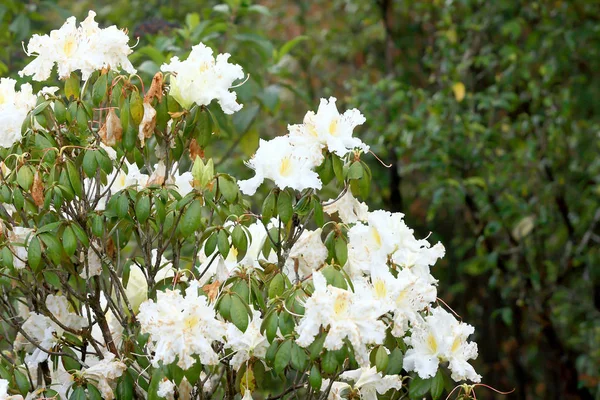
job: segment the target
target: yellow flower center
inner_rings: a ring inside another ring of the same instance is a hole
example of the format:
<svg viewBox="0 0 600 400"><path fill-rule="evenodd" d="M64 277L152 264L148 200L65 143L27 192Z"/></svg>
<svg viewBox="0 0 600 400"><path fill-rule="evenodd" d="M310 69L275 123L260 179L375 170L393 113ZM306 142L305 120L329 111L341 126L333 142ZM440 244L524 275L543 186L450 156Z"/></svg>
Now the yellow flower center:
<svg viewBox="0 0 600 400"><path fill-rule="evenodd" d="M66 40L63 46L63 51L65 55L65 56L69 57L75 52L77 45L75 38L71 36L66 39Z"/></svg>
<svg viewBox="0 0 600 400"><path fill-rule="evenodd" d="M333 308L335 316L341 316L339 315L345 314L348 308L349 304L347 296L341 294L336 297L336 298L334 302Z"/></svg>
<svg viewBox="0 0 600 400"><path fill-rule="evenodd" d="M0 105L5 103L5 95L4 97L3 93L0 92Z"/></svg>
<svg viewBox="0 0 600 400"><path fill-rule="evenodd" d="M381 279L376 279L374 282L374 287L375 293L378 299L386 298L387 294L387 288L384 281Z"/></svg>
<svg viewBox="0 0 600 400"><path fill-rule="evenodd" d="M396 299L396 303L399 305L403 303L407 296L407 292L409 292L405 289L400 292Z"/></svg>
<svg viewBox="0 0 600 400"><path fill-rule="evenodd" d="M461 343L461 341L459 337L456 337L451 348L451 352L454 353L455 353L459 350Z"/></svg>
<svg viewBox="0 0 600 400"><path fill-rule="evenodd" d="M376 228L371 228L371 233L374 240L377 245L377 246L381 247L382 243L381 237Z"/></svg>
<svg viewBox="0 0 600 400"><path fill-rule="evenodd" d="M202 73L208 70L209 68L209 63L207 62L205 62L200 64L200 68L199 69L200 73Z"/></svg>
<svg viewBox="0 0 600 400"><path fill-rule="evenodd" d="M329 129L329 134L336 136L338 132L338 118L336 117L330 122Z"/></svg>
<svg viewBox="0 0 600 400"><path fill-rule="evenodd" d="M308 126L307 124L307 129L310 135L316 138L317 136L318 138L318 133L314 125L310 124Z"/></svg>
<svg viewBox="0 0 600 400"><path fill-rule="evenodd" d="M281 176L288 177L292 172L292 163L289 157L285 157L280 161L279 172Z"/></svg>
<svg viewBox="0 0 600 400"><path fill-rule="evenodd" d="M198 324L200 321L199 317L196 315L194 314L187 317L186 318L184 322L184 325L186 329L191 330L195 328Z"/></svg>
<svg viewBox="0 0 600 400"><path fill-rule="evenodd" d="M431 333L430 333L427 339L427 344L430 351L430 353L434 354L437 353L438 347L437 342L433 334Z"/></svg>

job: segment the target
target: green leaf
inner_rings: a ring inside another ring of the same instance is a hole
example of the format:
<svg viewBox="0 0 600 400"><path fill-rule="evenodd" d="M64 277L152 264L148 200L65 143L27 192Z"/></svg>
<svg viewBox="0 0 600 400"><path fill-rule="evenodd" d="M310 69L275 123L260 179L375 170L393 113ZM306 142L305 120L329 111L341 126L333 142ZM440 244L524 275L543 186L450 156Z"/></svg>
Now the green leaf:
<svg viewBox="0 0 600 400"><path fill-rule="evenodd" d="M144 110L143 105L143 101L140 95L137 90L134 90L131 95L129 101L129 105L130 113L132 118L132 122L137 126L139 125L143 118Z"/></svg>
<svg viewBox="0 0 600 400"><path fill-rule="evenodd" d="M278 196L277 201L277 211L279 216L283 222L287 224L290 220L293 214L293 210L292 201L291 195L286 191L281 191Z"/></svg>
<svg viewBox="0 0 600 400"><path fill-rule="evenodd" d="M73 230L70 226L66 226L63 232L62 238L62 242L64 250L67 255L72 256L75 252L77 248L77 239Z"/></svg>
<svg viewBox="0 0 600 400"><path fill-rule="evenodd" d="M344 176L343 172L344 166L342 159L338 156L334 154L332 156L332 160L334 173L338 182L342 183L344 180Z"/></svg>
<svg viewBox="0 0 600 400"><path fill-rule="evenodd" d="M291 366L296 370L302 372L305 370L307 364L308 358L304 349L299 346L293 342L291 352Z"/></svg>
<svg viewBox="0 0 600 400"><path fill-rule="evenodd" d="M143 195L137 199L135 206L135 213L137 218L139 222L143 224L149 218L151 205L150 204L150 200L149 196Z"/></svg>
<svg viewBox="0 0 600 400"><path fill-rule="evenodd" d="M96 158L95 150L89 150L85 152L82 163L82 167L84 172L87 176L91 178L95 176L98 165Z"/></svg>
<svg viewBox="0 0 600 400"><path fill-rule="evenodd" d="M325 223L324 218L324 214L322 205L318 197L315 195L312 199L312 204L314 212L315 223L316 223L318 227L322 227Z"/></svg>
<svg viewBox="0 0 600 400"><path fill-rule="evenodd" d="M275 212L276 200L276 196L274 192L275 191L271 191L266 197L263 203L262 208L262 218L263 222L268 223L273 216Z"/></svg>
<svg viewBox="0 0 600 400"><path fill-rule="evenodd" d="M65 81L65 93L67 100L71 99L71 97L74 99L78 99L80 94L80 80L76 73L72 73L70 77Z"/></svg>
<svg viewBox="0 0 600 400"><path fill-rule="evenodd" d="M282 296L285 289L285 279L283 274L279 273L274 276L269 285L268 291L268 295L270 299L274 299L274 298Z"/></svg>
<svg viewBox="0 0 600 400"><path fill-rule="evenodd" d="M90 400L102 400L102 396L98 389L90 383L88 381L87 388L87 399Z"/></svg>
<svg viewBox="0 0 600 400"><path fill-rule="evenodd" d="M426 395L430 391L432 379L423 379L418 376L415 376L410 383L409 388L409 394L411 398L416 399L420 399L426 396Z"/></svg>
<svg viewBox="0 0 600 400"><path fill-rule="evenodd" d="M224 259L226 258L229 253L230 249L230 245L227 233L228 232L224 229L220 229L217 235L217 247L220 253Z"/></svg>
<svg viewBox="0 0 600 400"><path fill-rule="evenodd" d="M382 372L385 371L389 363L389 357L386 350L384 346L379 346L376 352L375 358L375 362L376 368L378 372Z"/></svg>
<svg viewBox="0 0 600 400"><path fill-rule="evenodd" d="M334 374L336 371L338 367L338 361L335 352L331 351L327 351L322 358L322 360L321 364L323 372L327 373L328 374Z"/></svg>
<svg viewBox="0 0 600 400"><path fill-rule="evenodd" d="M348 256L348 246L343 236L338 236L335 240L335 254L340 266L344 266L346 264Z"/></svg>
<svg viewBox="0 0 600 400"><path fill-rule="evenodd" d="M353 162L348 170L348 179L359 179L363 177L364 170L362 164L359 162Z"/></svg>
<svg viewBox="0 0 600 400"><path fill-rule="evenodd" d="M179 223L179 231L183 237L187 237L195 233L199 229L201 225L201 220L202 206L200 200L196 199L190 203L182 217Z"/></svg>
<svg viewBox="0 0 600 400"><path fill-rule="evenodd" d="M92 90L92 100L95 106L99 106L101 102L105 99L107 91L107 82L108 74L102 74L97 80L94 84Z"/></svg>
<svg viewBox="0 0 600 400"><path fill-rule="evenodd" d="M437 373L436 374L431 382L431 395L433 399L434 400L436 400L440 398L443 393L444 389L444 379L443 374L441 369L438 369Z"/></svg>
<svg viewBox="0 0 600 400"><path fill-rule="evenodd" d="M92 234L96 236L97 237L102 237L104 232L104 217L101 215L95 215L92 220L91 228Z"/></svg>
<svg viewBox="0 0 600 400"><path fill-rule="evenodd" d="M277 352L275 356L274 365L274 370L276 374L280 374L287 366L291 360L291 356L292 340L287 340L282 343Z"/></svg>
<svg viewBox="0 0 600 400"><path fill-rule="evenodd" d="M62 247L60 241L52 234L44 233L39 236L46 247L46 252L48 256L54 264L59 265L61 261L62 255Z"/></svg>
<svg viewBox="0 0 600 400"><path fill-rule="evenodd" d="M310 372L309 378L309 382L312 388L316 391L320 391L322 386L322 377L319 369L317 365L313 365Z"/></svg>
<svg viewBox="0 0 600 400"><path fill-rule="evenodd" d="M116 208L116 212L117 216L121 219L125 218L128 214L129 210L129 200L127 195L125 192L121 192L117 200Z"/></svg>
<svg viewBox="0 0 600 400"><path fill-rule="evenodd" d="M87 398L85 390L86 389L82 386L78 386L73 391L69 397L69 400L86 400Z"/></svg>
<svg viewBox="0 0 600 400"><path fill-rule="evenodd" d="M41 256L41 246L39 241L37 237L33 236L30 240L28 246L28 263L32 270L36 273L40 271L41 261L42 257Z"/></svg>
<svg viewBox="0 0 600 400"><path fill-rule="evenodd" d="M66 164L67 174L72 188L76 196L82 197L83 193L81 178L79 173L77 169L72 161L68 161Z"/></svg>
<svg viewBox="0 0 600 400"><path fill-rule="evenodd" d="M278 324L278 315L276 312L272 312L266 320L265 323L265 332L267 339L270 343L272 343L276 336Z"/></svg>
<svg viewBox="0 0 600 400"><path fill-rule="evenodd" d="M230 313L231 319L235 326L243 332L247 329L249 321L248 320L248 315L247 308L246 304L242 301L240 297L234 294L231 298L231 304Z"/></svg>
<svg viewBox="0 0 600 400"><path fill-rule="evenodd" d="M119 379L117 385L116 394L116 398L124 400L133 400L134 388L133 389L134 384L133 379L127 370Z"/></svg>
<svg viewBox="0 0 600 400"><path fill-rule="evenodd" d="M203 147L207 146L212 136L213 130L213 122L209 112L207 109L205 109L198 113L195 123L193 134L199 146Z"/></svg>
<svg viewBox="0 0 600 400"><path fill-rule="evenodd" d="M312 360L316 360L319 356L323 348L324 340L325 342L326 335L323 334L318 336L317 337L311 344L308 348L311 361Z"/></svg>
<svg viewBox="0 0 600 400"><path fill-rule="evenodd" d="M304 35L299 35L301 36L297 36L284 44L283 44L279 50L277 55L279 60L280 58L284 56L300 43L304 41L309 39L309 37Z"/></svg>
<svg viewBox="0 0 600 400"><path fill-rule="evenodd" d="M213 232L208 238L205 243L204 247L204 251L206 256L211 256L214 252L217 246L218 237L218 233L217 232Z"/></svg>
<svg viewBox="0 0 600 400"><path fill-rule="evenodd" d="M387 367L385 371L385 375L397 375L401 373L403 364L403 353L399 348L395 348L389 355L389 359Z"/></svg>
<svg viewBox="0 0 600 400"><path fill-rule="evenodd" d="M29 166L28 165L24 165L18 170L17 175L17 183L25 190L29 190L33 182L33 173Z"/></svg>
<svg viewBox="0 0 600 400"><path fill-rule="evenodd" d="M231 234L233 248L234 247L238 250L237 259L238 261L242 260L246 254L248 246L248 238L242 226L238 224L234 228Z"/></svg>
<svg viewBox="0 0 600 400"><path fill-rule="evenodd" d="M239 192L238 186L230 177L224 176L219 176L218 181L219 189L227 202L231 204L237 199Z"/></svg>

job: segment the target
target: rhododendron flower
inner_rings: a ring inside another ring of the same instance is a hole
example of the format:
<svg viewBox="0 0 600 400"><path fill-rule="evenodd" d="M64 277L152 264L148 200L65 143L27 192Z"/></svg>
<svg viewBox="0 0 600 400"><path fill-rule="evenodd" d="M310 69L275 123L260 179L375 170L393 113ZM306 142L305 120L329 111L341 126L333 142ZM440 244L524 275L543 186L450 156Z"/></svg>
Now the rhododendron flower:
<svg viewBox="0 0 600 400"><path fill-rule="evenodd" d="M280 189L290 188L301 191L308 188L319 189L323 186L318 174L312 170L316 166L311 159L310 154L306 148L292 145L288 137L277 137L269 141L260 140L259 147L252 159L246 164L255 171L255 176L249 180L238 181L238 186L243 193L249 195L253 195L265 179L273 180Z"/></svg>
<svg viewBox="0 0 600 400"><path fill-rule="evenodd" d="M158 292L156 302L148 300L140 304L138 318L143 333L149 333L154 353L152 364L157 367L160 360L165 364L173 363L178 357L177 365L184 369L189 369L195 362L194 355L199 356L200 362L207 365L216 365L219 361L218 355L212 347L212 341L222 341L226 333L226 324L216 319L214 307L209 304L206 297L198 295L199 283L194 280L186 290L183 297L179 291L168 290L164 292Z"/></svg>
<svg viewBox="0 0 600 400"><path fill-rule="evenodd" d="M29 84L22 84L19 92L15 90L16 80L8 78L0 78L0 147L9 148L16 142L20 141L22 137L21 130L24 121L28 113L35 107L36 101L36 97L32 91L32 86Z"/></svg>
<svg viewBox="0 0 600 400"><path fill-rule="evenodd" d="M88 322L86 318L70 311L70 306L66 297L61 295L48 295L46 299L46 305L48 309L59 322L65 326L74 329L80 329L86 326Z"/></svg>
<svg viewBox="0 0 600 400"><path fill-rule="evenodd" d="M27 55L37 57L20 72L19 76L33 76L34 80L43 81L49 78L55 63L57 67L60 79L67 79L73 71L81 70L83 80L87 80L94 71L109 67L115 69L121 68L130 74L136 72L127 57L132 51L128 45L129 39L126 33L113 26L101 30L95 20L95 12L89 11L87 18L77 28L75 17L69 17L60 29L51 31L49 35L33 35L27 46Z"/></svg>
<svg viewBox="0 0 600 400"><path fill-rule="evenodd" d="M329 152L343 156L357 147L366 153L370 148L359 139L352 136L355 127L363 124L366 120L359 110L355 109L348 110L343 114L339 113L336 106L336 98L330 96L329 100L321 98L319 107L316 114L310 110L305 116L303 124L289 126L290 135L296 143L301 143L305 146L312 147L316 144L327 148Z"/></svg>
<svg viewBox="0 0 600 400"><path fill-rule="evenodd" d="M96 363L92 366L81 371L81 376L86 379L94 383L102 395L102 399L111 400L115 397L114 396L113 390L116 386L117 380L125 371L127 367L123 362L115 358L114 354L106 352L103 359Z"/></svg>
<svg viewBox="0 0 600 400"><path fill-rule="evenodd" d="M8 389L9 381L5 379L0 379L0 400L23 400L23 397L20 395L9 395L8 393Z"/></svg>
<svg viewBox="0 0 600 400"><path fill-rule="evenodd" d="M456 320L454 316L441 308L433 308L431 314L423 318L422 322L412 325L412 333L410 337L405 338L405 343L411 347L405 354L403 367L408 371L415 371L421 378L426 379L435 376L440 361L448 361L452 379L456 381L467 380L479 382L481 378L467 361L476 358L478 354L476 342L467 342L467 337L474 332L474 328L470 325Z"/></svg>
<svg viewBox="0 0 600 400"><path fill-rule="evenodd" d="M236 93L230 90L234 81L244 78L244 74L241 66L227 62L231 54L218 54L215 60L213 56L213 50L202 43L197 45L192 47L192 51L185 61L181 61L176 56L171 59L169 64L163 64L161 68L162 72L171 72L169 93L183 108L190 109L193 105L206 106L216 99L225 113L230 114L240 110L243 106L236 102Z"/></svg>
<svg viewBox="0 0 600 400"><path fill-rule="evenodd" d="M328 285L322 273L314 270L312 277L315 289L313 293L304 303L305 313L296 327L298 333L297 344L303 347L307 347L313 342L321 327L328 328L327 334L323 347L329 350L337 350L343 347L344 339L348 338L354 349L357 362L361 365L369 364L367 346L374 344L381 344L385 337L385 324L378 319L382 314L381 310L373 302L350 291Z"/></svg>
<svg viewBox="0 0 600 400"><path fill-rule="evenodd" d="M25 267L25 263L28 259L28 252L26 247L34 231L30 228L26 228L15 226L9 236L11 243L11 249L14 254L13 261L14 267L17 269L22 269Z"/></svg>
<svg viewBox="0 0 600 400"><path fill-rule="evenodd" d="M420 317L418 313L424 309L436 300L437 291L435 286L427 281L418 277L408 269L404 269L398 272L395 278L386 266L381 268L373 268L370 278L371 282L366 284L355 283L355 289L363 291L368 291L367 295L373 297L376 301L380 302L382 308L393 314L394 325L392 331L393 336L403 337L408 328L409 322L418 321Z"/></svg>
<svg viewBox="0 0 600 400"><path fill-rule="evenodd" d="M317 270L325 261L329 252L322 241L321 237L322 229L320 228L314 231L304 230L299 238L290 250L285 267L285 272L291 279L296 277L296 268L299 277L303 277L309 275L313 270Z"/></svg>
<svg viewBox="0 0 600 400"><path fill-rule="evenodd" d="M249 360L253 356L260 359L265 357L269 344L266 338L261 334L260 329L263 320L260 316L260 312L252 309L252 319L244 333L232 323L228 323L227 330L227 339L225 343L225 347L231 349L234 353L230 363L234 369L239 370L242 364Z"/></svg>
<svg viewBox="0 0 600 400"><path fill-rule="evenodd" d="M166 378L164 378L159 384L157 392L157 396L165 398L168 400L174 399L175 389L175 384L170 380Z"/></svg>
<svg viewBox="0 0 600 400"><path fill-rule="evenodd" d="M390 390L393 389L399 390L402 386L402 377L398 375L390 375L382 376L382 372L377 372L376 367L363 367L358 369L347 371L341 374L339 379L345 381L352 381L353 383L351 387L358 390L360 394L360 398L366 400L377 400L377 394L384 394Z"/></svg>
<svg viewBox="0 0 600 400"><path fill-rule="evenodd" d="M347 190L346 193L337 200L331 199L324 203L329 204L323 207L323 211L330 215L337 213L342 222L348 224L364 221L368 218L368 206L364 203L357 200L352 194L350 190Z"/></svg>
<svg viewBox="0 0 600 400"><path fill-rule="evenodd" d="M31 365L35 365L48 359L49 354L41 349L49 350L53 348L58 342L64 331L55 323L49 318L38 313L32 312L23 324L21 328L29 338L33 339L37 345L32 344L20 333L16 336L14 347L16 351L23 349L28 353L25 358L25 362Z"/></svg>

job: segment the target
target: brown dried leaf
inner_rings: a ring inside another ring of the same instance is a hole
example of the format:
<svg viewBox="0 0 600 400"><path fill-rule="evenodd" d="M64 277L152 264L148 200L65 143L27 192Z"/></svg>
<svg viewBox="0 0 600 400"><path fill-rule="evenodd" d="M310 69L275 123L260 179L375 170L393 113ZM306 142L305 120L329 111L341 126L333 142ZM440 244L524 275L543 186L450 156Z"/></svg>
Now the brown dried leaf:
<svg viewBox="0 0 600 400"><path fill-rule="evenodd" d="M204 285L202 289L213 302L217 297L219 293L219 289L220 283L217 279L213 283Z"/></svg>
<svg viewBox="0 0 600 400"><path fill-rule="evenodd" d="M196 140L197 139L192 139L189 146L190 156L191 159L195 161L196 157L200 157L202 160L204 157L204 149L200 146L198 144Z"/></svg>
<svg viewBox="0 0 600 400"><path fill-rule="evenodd" d="M113 146L122 139L123 130L121 122L114 109L111 108L109 112L105 123L100 130L99 134L103 143L108 146Z"/></svg>
<svg viewBox="0 0 600 400"><path fill-rule="evenodd" d="M31 194L35 204L39 207L43 206L44 202L44 188L42 180L39 171L36 171L34 177L31 189Z"/></svg>
<svg viewBox="0 0 600 400"><path fill-rule="evenodd" d="M144 102L143 104L144 112L142 120L139 125L138 136L141 142L142 148L144 145L145 139L151 137L156 125L156 110L152 107L150 103Z"/></svg>
<svg viewBox="0 0 600 400"><path fill-rule="evenodd" d="M155 97L159 103L161 102L163 93L163 75L161 72L157 72L153 78L152 83L144 98L144 102L151 102Z"/></svg>

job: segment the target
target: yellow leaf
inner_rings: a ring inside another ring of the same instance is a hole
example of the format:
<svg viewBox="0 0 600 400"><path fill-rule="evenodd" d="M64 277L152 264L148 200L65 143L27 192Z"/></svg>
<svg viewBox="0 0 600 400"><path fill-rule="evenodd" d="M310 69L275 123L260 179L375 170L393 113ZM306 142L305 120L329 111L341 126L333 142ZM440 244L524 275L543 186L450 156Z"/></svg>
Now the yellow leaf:
<svg viewBox="0 0 600 400"><path fill-rule="evenodd" d="M456 82L452 87L453 92L455 97L458 102L460 102L464 99L465 95L465 85L461 82Z"/></svg>

